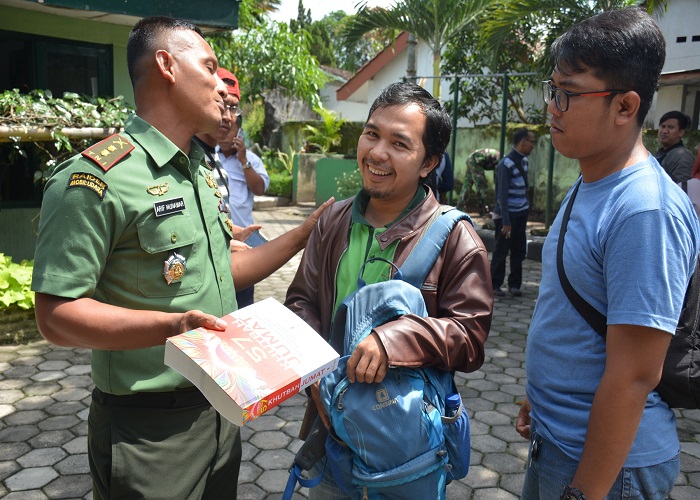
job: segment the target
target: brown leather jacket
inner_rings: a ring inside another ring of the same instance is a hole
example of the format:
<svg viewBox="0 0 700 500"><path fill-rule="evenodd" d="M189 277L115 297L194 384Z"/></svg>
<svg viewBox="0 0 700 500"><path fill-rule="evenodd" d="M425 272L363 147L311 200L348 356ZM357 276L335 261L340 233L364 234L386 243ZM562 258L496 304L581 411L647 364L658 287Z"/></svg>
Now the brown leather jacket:
<svg viewBox="0 0 700 500"><path fill-rule="evenodd" d="M491 325L493 306L493 296L487 251L473 227L466 221L460 221L453 229L421 289L429 315L426 319L415 315L406 315L375 328L386 350L390 366L403 366L410 367L433 366L452 371L473 372L482 366L484 359L484 345ZM352 198L334 204L323 213L307 244L298 270L288 290L285 304L325 338L329 336L336 292L336 274L341 256L347 250L352 214ZM430 193L419 205L390 228L378 235L380 247L384 248L399 239L394 259L395 265L400 266L417 242L423 228L440 205ZM309 404L300 435L304 437L316 414L314 404Z"/></svg>

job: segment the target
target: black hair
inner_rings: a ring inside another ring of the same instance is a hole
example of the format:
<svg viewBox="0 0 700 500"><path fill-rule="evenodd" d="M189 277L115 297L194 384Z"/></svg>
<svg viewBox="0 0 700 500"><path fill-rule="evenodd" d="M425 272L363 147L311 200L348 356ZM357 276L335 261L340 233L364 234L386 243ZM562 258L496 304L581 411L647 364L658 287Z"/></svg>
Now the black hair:
<svg viewBox="0 0 700 500"><path fill-rule="evenodd" d="M170 32L177 29L184 29L193 31L202 36L201 30L195 25L187 20L177 19L165 16L152 16L141 19L132 29L129 35L127 46L127 66L132 85L134 85L139 76L137 67L139 62L143 57L152 53L161 48L156 45L162 41L158 39L163 33Z"/></svg>
<svg viewBox="0 0 700 500"><path fill-rule="evenodd" d="M527 138L531 131L527 128L524 127L516 129L513 135L513 145L517 145L519 143L524 139Z"/></svg>
<svg viewBox="0 0 700 500"><path fill-rule="evenodd" d="M608 89L635 91L640 97L640 105L637 117L640 128L652 104L653 97L657 89L659 77L665 61L666 45L664 38L657 24L645 10L637 7L628 7L621 9L604 12L578 23L556 40L551 47L551 64L564 74L581 73L590 69L595 76L605 82ZM611 103L615 94L607 97L607 103Z"/></svg>
<svg viewBox="0 0 700 500"><path fill-rule="evenodd" d="M677 119L679 124L679 129L684 130L688 128L691 124L691 120L689 116L679 111L674 110L664 113L659 120L659 125L669 119Z"/></svg>
<svg viewBox="0 0 700 500"><path fill-rule="evenodd" d="M425 161L434 157L439 161L444 153L450 140L451 126L450 116L437 100L427 91L415 83L409 82L401 82L392 84L385 88L375 100L368 113L368 122L376 109L390 106L416 104L420 107L426 118L425 130L422 138L426 153Z"/></svg>

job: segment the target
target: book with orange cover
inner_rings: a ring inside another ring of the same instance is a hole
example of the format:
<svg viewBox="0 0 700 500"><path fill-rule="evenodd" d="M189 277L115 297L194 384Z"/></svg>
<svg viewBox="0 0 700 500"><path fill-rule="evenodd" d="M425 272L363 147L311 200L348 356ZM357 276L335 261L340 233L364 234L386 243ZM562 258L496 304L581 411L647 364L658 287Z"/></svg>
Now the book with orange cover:
<svg viewBox="0 0 700 500"><path fill-rule="evenodd" d="M224 332L200 328L166 339L165 363L186 377L198 388L221 415L236 425L244 425L333 371L337 366L339 356L329 344L299 317L272 297L241 309L222 318L228 325Z"/></svg>

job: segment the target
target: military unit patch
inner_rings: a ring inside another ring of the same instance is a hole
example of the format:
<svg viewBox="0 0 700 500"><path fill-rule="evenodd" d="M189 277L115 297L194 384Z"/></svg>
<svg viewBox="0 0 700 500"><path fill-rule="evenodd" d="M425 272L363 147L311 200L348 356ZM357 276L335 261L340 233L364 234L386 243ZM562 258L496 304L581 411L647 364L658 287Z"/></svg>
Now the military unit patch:
<svg viewBox="0 0 700 500"><path fill-rule="evenodd" d="M83 172L74 172L70 177L68 181L67 188L80 187L86 188L94 191L99 196L100 200L103 200L106 191L108 187L107 183L95 176L91 174Z"/></svg>
<svg viewBox="0 0 700 500"><path fill-rule="evenodd" d="M106 172L120 160L132 151L135 147L125 138L118 134L115 134L99 142L82 152L82 155L93 161Z"/></svg>

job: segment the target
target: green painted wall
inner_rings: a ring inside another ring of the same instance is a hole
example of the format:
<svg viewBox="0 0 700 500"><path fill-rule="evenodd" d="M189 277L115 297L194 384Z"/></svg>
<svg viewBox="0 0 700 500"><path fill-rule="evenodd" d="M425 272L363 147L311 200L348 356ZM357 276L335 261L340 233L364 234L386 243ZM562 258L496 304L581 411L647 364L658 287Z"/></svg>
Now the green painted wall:
<svg viewBox="0 0 700 500"><path fill-rule="evenodd" d="M337 201L339 201L337 182L337 178L341 177L344 172L351 172L357 169L358 165L357 161L353 159L331 158L321 158L316 163L316 201L317 205L328 200L331 196L335 196Z"/></svg>
<svg viewBox="0 0 700 500"><path fill-rule="evenodd" d="M126 58L126 44L131 27L58 16L44 13L5 7L0 7L0 29L10 31L70 40L112 45L113 61L114 89L115 95L122 95L129 104L134 104L133 93L127 69Z"/></svg>

